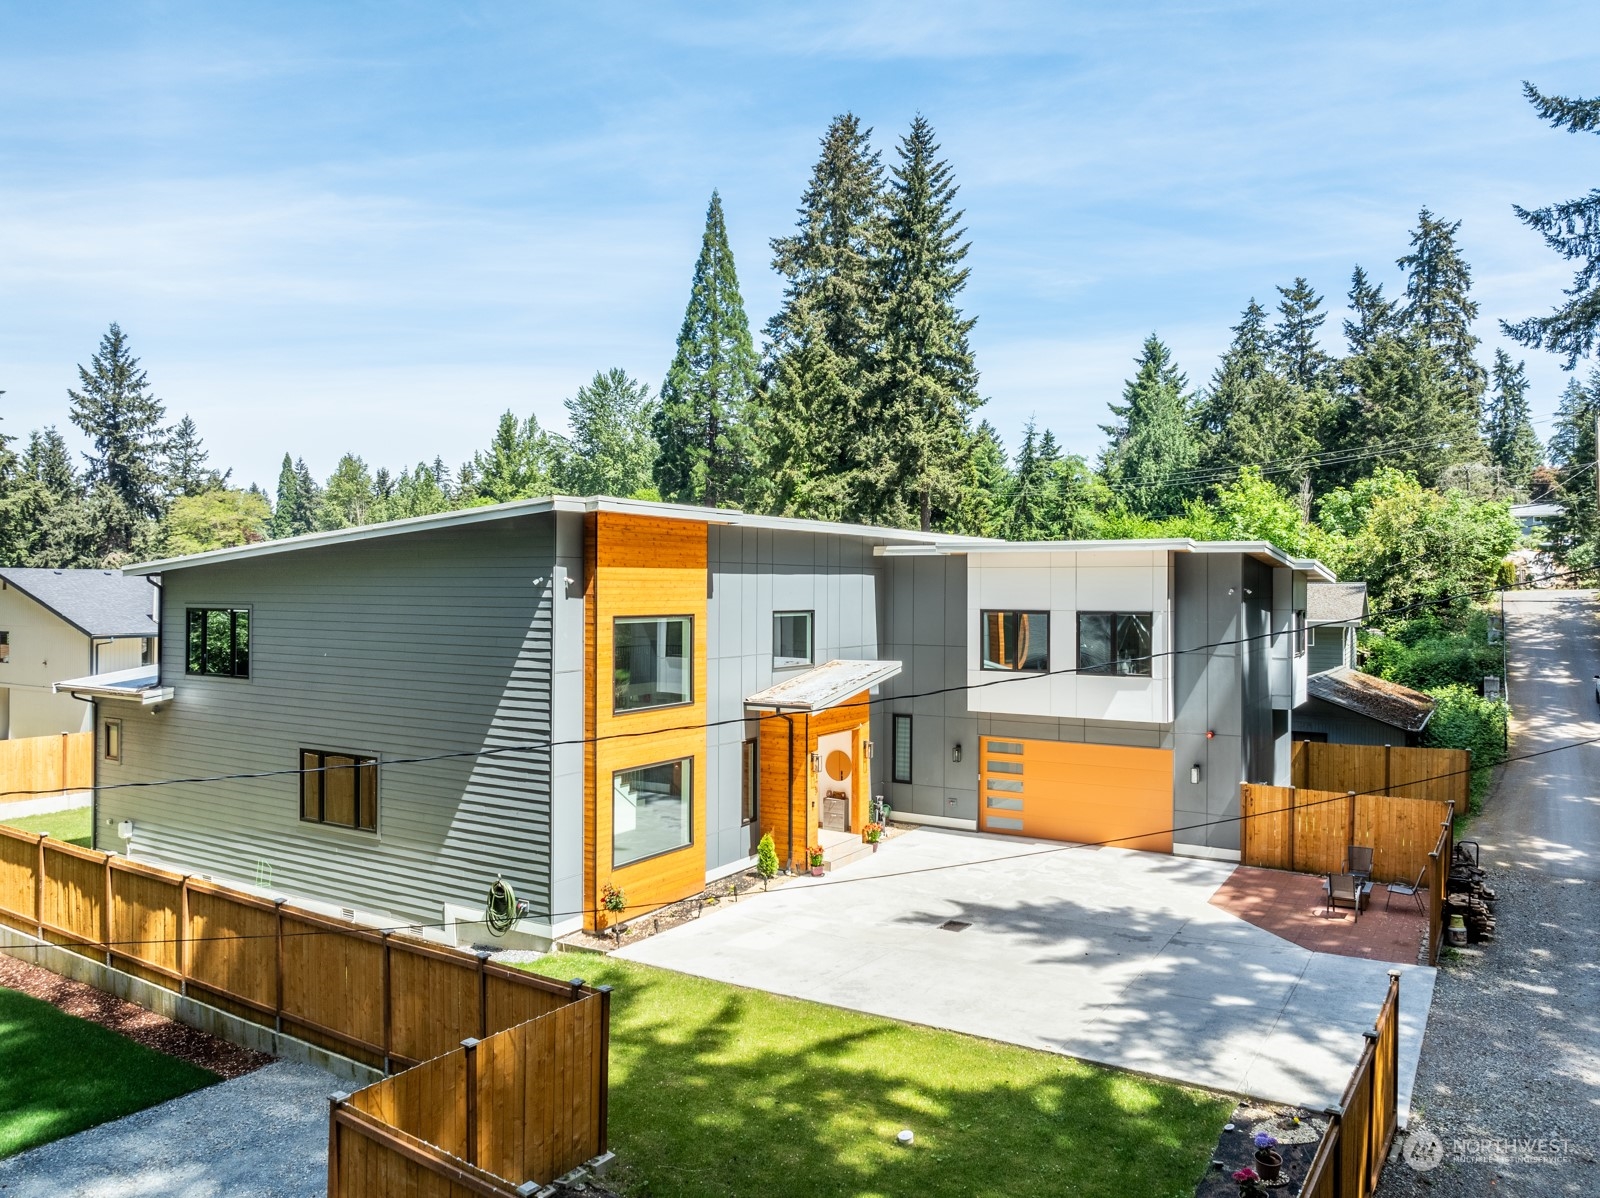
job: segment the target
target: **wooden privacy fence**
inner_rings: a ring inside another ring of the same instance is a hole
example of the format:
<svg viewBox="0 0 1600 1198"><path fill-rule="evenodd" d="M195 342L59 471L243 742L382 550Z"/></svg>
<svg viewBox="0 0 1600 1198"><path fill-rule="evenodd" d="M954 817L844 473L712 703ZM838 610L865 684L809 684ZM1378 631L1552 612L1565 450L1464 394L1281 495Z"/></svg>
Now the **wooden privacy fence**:
<svg viewBox="0 0 1600 1198"><path fill-rule="evenodd" d="M468 1036L483 1038L581 1000L594 992L578 983L568 985L488 961L488 953L471 953L325 916L199 879L0 825L0 922L104 960L106 964L389 1072L439 1056Z"/></svg>
<svg viewBox="0 0 1600 1198"><path fill-rule="evenodd" d="M1444 937L1444 915L1447 884L1453 857L1453 820L1447 819L1442 822L1434 850L1429 854L1426 881L1428 888L1428 958L1430 963L1437 964Z"/></svg>
<svg viewBox="0 0 1600 1198"><path fill-rule="evenodd" d="M1399 970L1390 971L1390 986L1373 1030L1365 1033L1366 1044L1339 1106L1329 1109L1329 1122L1301 1189L1302 1198L1370 1198L1375 1193L1398 1126L1399 1021Z"/></svg>
<svg viewBox="0 0 1600 1198"><path fill-rule="evenodd" d="M1330 873L1344 870L1347 846L1367 846L1373 848L1372 879L1378 882L1416 882L1437 842L1440 824L1451 819L1452 807L1448 800L1400 797L1368 793L1347 793L1247 784L1241 785L1241 864L1311 873Z"/></svg>
<svg viewBox="0 0 1600 1198"><path fill-rule="evenodd" d="M481 1040L467 1038L459 1048L350 1095L331 1098L328 1161L328 1198L380 1198L401 1193L419 1198L456 1198L460 1195L507 1198L531 1192L607 1151L607 1104L610 990L584 991L575 1002Z"/></svg>
<svg viewBox="0 0 1600 1198"><path fill-rule="evenodd" d="M1290 781L1293 787L1314 790L1381 794L1453 802L1458 813L1467 811L1472 756L1467 750L1379 745L1359 745L1298 741L1293 744Z"/></svg>
<svg viewBox="0 0 1600 1198"><path fill-rule="evenodd" d="M93 772L94 732L81 732L5 740L0 740L0 808L11 802L21 802L76 790L88 790L94 785Z"/></svg>

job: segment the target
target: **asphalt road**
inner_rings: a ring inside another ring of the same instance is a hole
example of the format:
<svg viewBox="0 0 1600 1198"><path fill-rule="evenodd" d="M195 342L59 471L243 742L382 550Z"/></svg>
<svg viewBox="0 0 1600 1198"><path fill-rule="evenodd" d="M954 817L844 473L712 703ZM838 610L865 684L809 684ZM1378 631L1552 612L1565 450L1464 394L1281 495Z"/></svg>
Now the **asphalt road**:
<svg viewBox="0 0 1600 1198"><path fill-rule="evenodd" d="M1401 1159L1390 1163L1380 1191L1387 1196L1600 1195L1600 914L1600 706L1595 697L1595 675L1600 674L1600 599L1594 591L1518 592L1508 596L1509 689L1513 710L1512 755L1481 815L1462 838L1478 841L1497 894L1497 941L1440 969L1414 1094L1411 1136L1436 1135L1444 1148L1442 1163L1420 1172Z"/></svg>

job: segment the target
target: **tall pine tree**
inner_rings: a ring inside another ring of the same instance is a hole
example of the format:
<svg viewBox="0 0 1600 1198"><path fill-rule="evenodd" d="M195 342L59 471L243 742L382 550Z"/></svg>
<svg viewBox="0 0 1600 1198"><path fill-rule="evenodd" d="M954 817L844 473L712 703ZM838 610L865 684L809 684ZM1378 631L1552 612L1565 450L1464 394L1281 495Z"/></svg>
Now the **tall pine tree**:
<svg viewBox="0 0 1600 1198"><path fill-rule="evenodd" d="M1522 344L1566 355L1568 370L1593 350L1600 323L1600 188L1594 188L1587 196L1531 210L1513 206L1518 218L1543 237L1547 245L1567 261L1579 263L1572 286L1565 291L1569 299L1547 315L1515 323L1501 322L1506 333ZM1576 99L1542 94L1531 83L1523 82L1524 94L1540 116L1555 128L1575 132L1600 133L1600 98Z"/></svg>
<svg viewBox="0 0 1600 1198"><path fill-rule="evenodd" d="M280 470L269 533L275 539L304 534L313 530L314 512L309 498L302 489L301 475L289 453L285 453Z"/></svg>
<svg viewBox="0 0 1600 1198"><path fill-rule="evenodd" d="M1102 459L1102 473L1135 513L1154 517L1176 515L1196 490L1192 474L1199 459L1199 447L1192 427L1186 378L1178 369L1168 348L1153 332L1147 339L1136 362L1136 373L1125 385L1122 404L1109 405L1118 423L1101 427L1112 439Z"/></svg>
<svg viewBox="0 0 1600 1198"><path fill-rule="evenodd" d="M1497 349L1491 373L1492 387L1486 398L1483 422L1483 437L1491 462L1500 468L1510 486L1520 493L1527 493L1534 470L1541 464L1542 449L1531 422L1527 392L1528 382L1523 361L1514 364L1504 349Z"/></svg>
<svg viewBox="0 0 1600 1198"><path fill-rule="evenodd" d="M1363 268L1357 265L1353 271L1348 297L1348 304L1352 315L1343 322L1343 331L1351 354L1358 355L1368 351L1379 337L1395 328L1395 302L1384 297L1382 284L1371 282Z"/></svg>
<svg viewBox="0 0 1600 1198"><path fill-rule="evenodd" d="M949 519L950 530L961 534L988 537L1002 536L1009 511L1011 476L1004 447L996 430L984 419L973 433L965 464L958 502Z"/></svg>
<svg viewBox="0 0 1600 1198"><path fill-rule="evenodd" d="M976 319L965 317L955 303L970 273L962 264L968 252L952 169L940 153L932 126L919 114L901 141L886 200L883 268L885 301L880 385L873 415L858 431L875 457L892 465L882 487L858 496L854 517L895 524L916 523L925 531L932 528L934 510L955 504L968 447L967 416L983 402L977 393L977 372L968 337Z"/></svg>
<svg viewBox="0 0 1600 1198"><path fill-rule="evenodd" d="M1479 340L1472 327L1480 309L1471 296L1471 272L1455 241L1461 222L1445 222L1425 207L1419 213L1418 226L1411 235L1412 251L1396 261L1407 273L1406 302L1400 318L1426 348L1433 350L1442 371L1441 395L1457 426L1470 416L1475 436L1453 445L1456 461L1481 460L1483 455L1475 431L1486 375L1474 356Z"/></svg>
<svg viewBox="0 0 1600 1198"><path fill-rule="evenodd" d="M664 383L653 423L659 452L653 467L657 486L664 499L710 506L741 502L751 466L750 411L758 381L758 364L739 287L719 196L714 190L707 211L705 229L675 356Z"/></svg>
<svg viewBox="0 0 1600 1198"><path fill-rule="evenodd" d="M232 470L220 472L209 467L209 454L191 416L185 415L172 429L166 445L165 488L170 496L195 496L211 490L223 489L231 476Z"/></svg>
<svg viewBox="0 0 1600 1198"><path fill-rule="evenodd" d="M756 503L766 511L822 518L843 518L855 510L856 498L882 479L882 470L858 435L866 425L878 378L877 363L882 323L883 172L881 163L857 117L848 113L834 118L821 141L822 150L801 199L796 232L772 241L773 267L785 280L783 302L766 327L765 389L759 422L760 487Z"/></svg>
<svg viewBox="0 0 1600 1198"><path fill-rule="evenodd" d="M1291 286L1277 288L1280 295L1279 318L1273 331L1272 341L1280 371L1287 380L1308 391L1320 386L1330 361L1318 344L1319 329L1326 319L1326 313L1318 312L1323 300L1303 277L1297 277Z"/></svg>

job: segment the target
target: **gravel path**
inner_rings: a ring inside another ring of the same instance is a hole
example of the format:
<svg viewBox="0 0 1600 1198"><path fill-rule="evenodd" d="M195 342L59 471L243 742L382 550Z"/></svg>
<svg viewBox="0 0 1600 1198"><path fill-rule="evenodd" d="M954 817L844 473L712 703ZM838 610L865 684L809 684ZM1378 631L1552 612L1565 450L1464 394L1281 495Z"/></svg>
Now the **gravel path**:
<svg viewBox="0 0 1600 1198"><path fill-rule="evenodd" d="M1497 941L1440 968L1414 1093L1412 1121L1400 1160L1390 1162L1379 1191L1382 1198L1600 1195L1600 853L1600 746L1585 745L1510 764L1468 838L1481 841L1489 886L1497 891ZM1538 592L1508 600L1512 656L1511 695L1518 714L1514 755L1551 749L1600 734L1591 676L1600 673L1600 649L1593 592ZM1420 1171L1405 1159L1423 1149L1430 1134L1443 1149L1438 1164Z"/></svg>
<svg viewBox="0 0 1600 1198"><path fill-rule="evenodd" d="M278 1061L261 1069L0 1162L0 1198L321 1198L326 1192L327 1096L347 1086L317 1068Z"/></svg>

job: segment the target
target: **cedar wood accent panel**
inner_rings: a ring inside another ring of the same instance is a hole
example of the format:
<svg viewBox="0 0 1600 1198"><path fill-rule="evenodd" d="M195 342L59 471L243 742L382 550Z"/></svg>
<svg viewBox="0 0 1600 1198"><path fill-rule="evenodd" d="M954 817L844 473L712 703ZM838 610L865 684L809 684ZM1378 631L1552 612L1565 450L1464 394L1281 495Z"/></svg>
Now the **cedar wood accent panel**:
<svg viewBox="0 0 1600 1198"><path fill-rule="evenodd" d="M707 785L706 690L710 684L707 668L707 524L596 511L585 518L585 730L585 891L588 898L585 927L600 926L600 895L608 882L625 891L628 919L703 890L706 875L705 830ZM692 843L685 848L613 870L611 779L616 770L692 757ZM613 619L628 616L689 616L693 618L691 704L616 714L612 705Z"/></svg>
<svg viewBox="0 0 1600 1198"><path fill-rule="evenodd" d="M870 694L865 691L824 712L765 716L761 719L758 750L760 778L758 820L762 834L771 832L781 862L786 861L792 870L804 867L807 847L816 842L819 823L819 796L809 759L822 736L848 730L852 732L852 758L856 766L849 829L857 832L866 821L870 788L862 743L870 738Z"/></svg>

